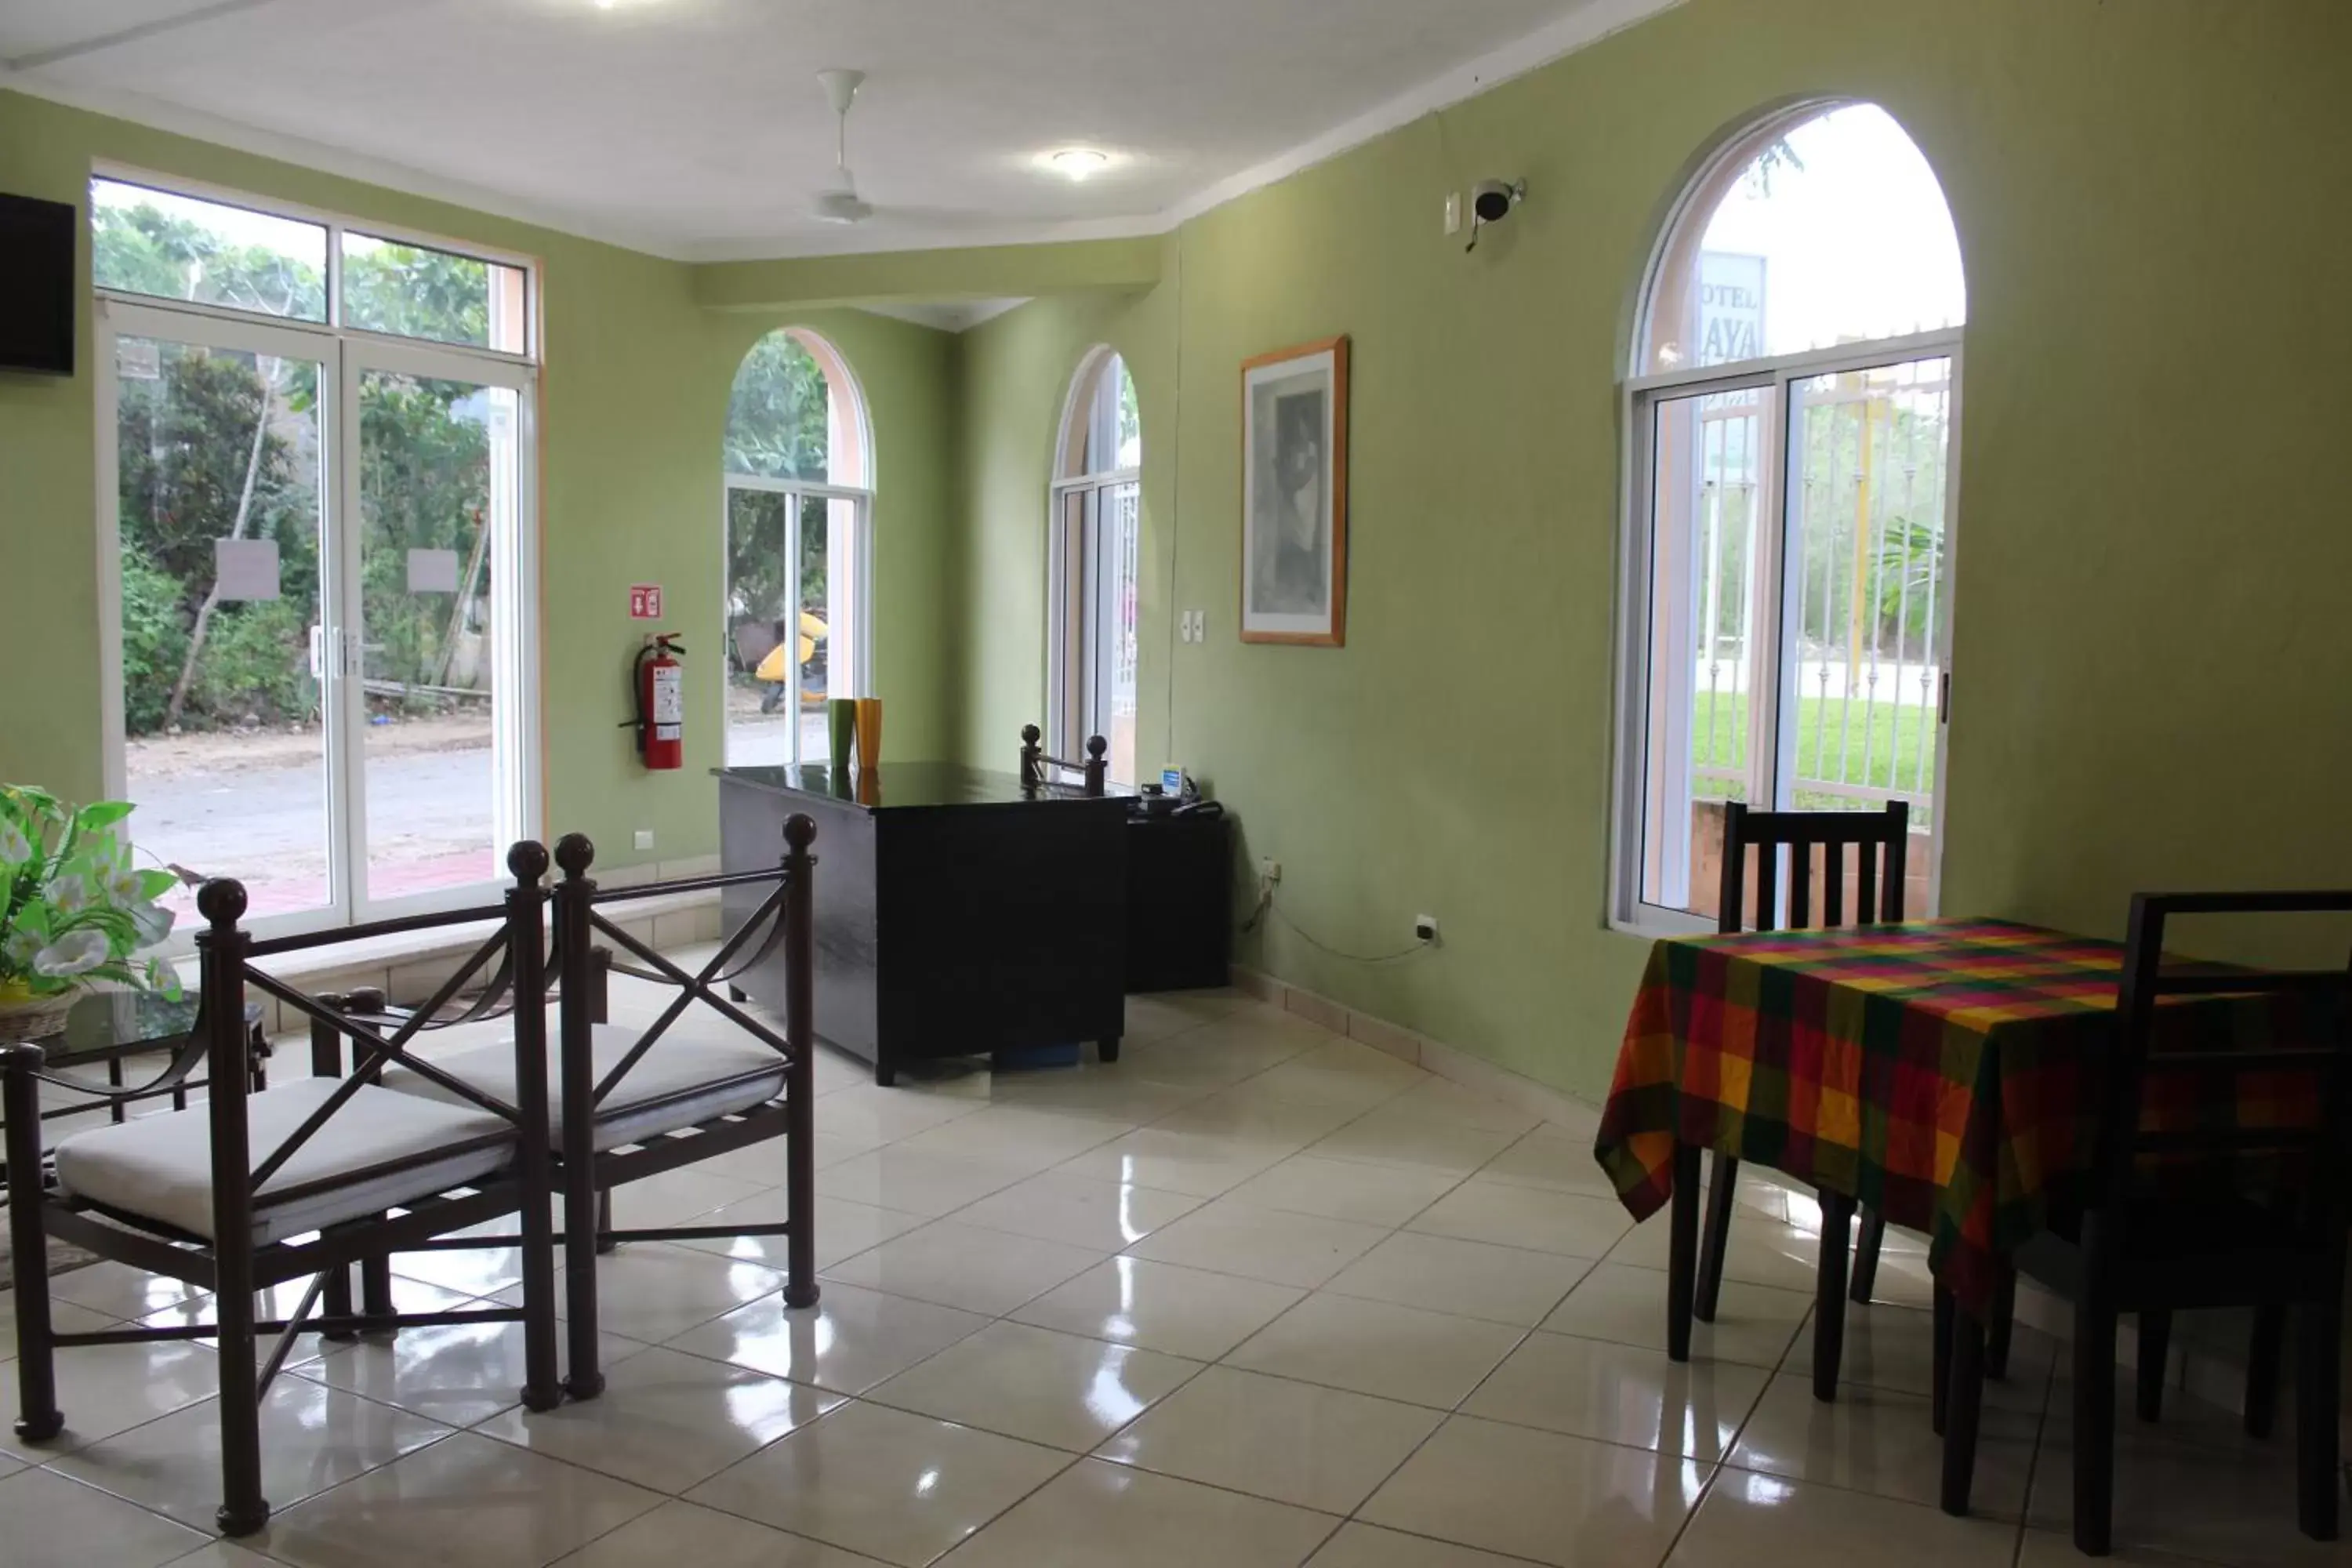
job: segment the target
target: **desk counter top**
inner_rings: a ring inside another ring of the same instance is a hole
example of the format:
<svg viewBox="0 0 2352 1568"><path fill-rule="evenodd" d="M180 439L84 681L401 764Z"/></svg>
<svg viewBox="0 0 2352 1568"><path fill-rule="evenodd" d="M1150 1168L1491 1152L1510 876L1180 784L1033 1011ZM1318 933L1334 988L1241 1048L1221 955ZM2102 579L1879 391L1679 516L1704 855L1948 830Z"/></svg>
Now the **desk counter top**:
<svg viewBox="0 0 2352 1568"><path fill-rule="evenodd" d="M884 763L872 777L856 769L837 769L823 764L745 766L712 769L714 776L753 789L875 813L911 809L1041 805L1076 802L1124 807L1134 791L1113 784L1103 797L1086 797L1076 784L1024 790L1017 774L944 763Z"/></svg>

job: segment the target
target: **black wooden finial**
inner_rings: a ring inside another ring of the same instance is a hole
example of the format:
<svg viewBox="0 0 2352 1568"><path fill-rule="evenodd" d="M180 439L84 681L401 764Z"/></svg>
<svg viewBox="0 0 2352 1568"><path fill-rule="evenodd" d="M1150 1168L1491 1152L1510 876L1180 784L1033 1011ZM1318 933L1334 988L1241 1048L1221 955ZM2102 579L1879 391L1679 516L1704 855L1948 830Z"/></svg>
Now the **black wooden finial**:
<svg viewBox="0 0 2352 1568"><path fill-rule="evenodd" d="M196 900L199 911L210 924L216 928L232 928L247 910L248 904L247 892L242 882L235 879L223 878L207 880L199 890Z"/></svg>
<svg viewBox="0 0 2352 1568"><path fill-rule="evenodd" d="M816 837L816 826L812 817L803 813L794 813L787 818L783 831L785 840L790 849L795 852L804 852Z"/></svg>
<svg viewBox="0 0 2352 1568"><path fill-rule="evenodd" d="M550 863L550 855L546 847L535 840L524 839L511 846L506 859L507 868L520 884L535 885L546 875Z"/></svg>
<svg viewBox="0 0 2352 1568"><path fill-rule="evenodd" d="M593 861L594 852L593 842L584 835L573 833L565 835L557 844L554 854L555 860L570 879L583 878Z"/></svg>

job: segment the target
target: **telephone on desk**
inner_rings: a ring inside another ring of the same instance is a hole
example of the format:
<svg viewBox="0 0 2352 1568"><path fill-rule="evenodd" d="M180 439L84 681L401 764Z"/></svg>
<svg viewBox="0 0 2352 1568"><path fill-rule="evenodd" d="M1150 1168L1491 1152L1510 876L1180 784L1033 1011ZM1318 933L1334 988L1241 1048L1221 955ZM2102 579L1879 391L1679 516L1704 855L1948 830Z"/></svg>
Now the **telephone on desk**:
<svg viewBox="0 0 2352 1568"><path fill-rule="evenodd" d="M1153 817L1163 816L1220 818L1225 814L1222 802L1202 796L1196 782L1188 774L1171 769L1163 773L1161 783L1142 784L1137 797L1136 815ZM1174 794L1170 792L1170 780L1177 781Z"/></svg>

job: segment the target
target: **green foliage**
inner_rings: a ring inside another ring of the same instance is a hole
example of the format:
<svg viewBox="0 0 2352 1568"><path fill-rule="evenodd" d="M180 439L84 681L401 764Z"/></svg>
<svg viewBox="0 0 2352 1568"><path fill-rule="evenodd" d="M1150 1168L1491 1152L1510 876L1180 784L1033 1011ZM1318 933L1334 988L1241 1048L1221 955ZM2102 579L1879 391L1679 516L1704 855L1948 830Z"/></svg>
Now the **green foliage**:
<svg viewBox="0 0 2352 1568"><path fill-rule="evenodd" d="M52 996L102 981L177 993L176 977L168 963L132 964L133 953L163 939L173 917L155 902L176 883L169 871L137 869L128 839L116 831L134 809L128 802L101 802L76 810L42 789L0 784L0 1002Z"/></svg>
<svg viewBox="0 0 2352 1568"><path fill-rule="evenodd" d="M126 727L131 734L148 734L162 727L170 687L185 661L188 636L182 580L156 567L144 548L126 547L121 561L122 673Z"/></svg>
<svg viewBox="0 0 2352 1568"><path fill-rule="evenodd" d="M194 688L194 705L227 724L250 717L273 724L305 720L316 710L317 692L308 670L308 618L293 601L284 598L230 606L215 614Z"/></svg>
<svg viewBox="0 0 2352 1568"><path fill-rule="evenodd" d="M344 277L343 319L348 325L382 332L476 346L489 346L490 264L439 251L396 243L355 244L347 254Z"/></svg>
<svg viewBox="0 0 2352 1568"><path fill-rule="evenodd" d="M1818 779L1874 789L1933 792L1936 777L1936 724L1933 708L1895 705L1885 699L1893 679L1891 669L1882 677L1881 700L1868 708L1858 695L1849 706L1842 698L1803 698L1798 702L1797 777L1793 782L1796 809L1831 809L1857 804L1850 798L1804 789L1803 780ZM1744 770L1748 754L1748 708L1745 693L1696 693L1693 696L1692 750L1695 765ZM1723 779L1693 779L1693 795L1704 798L1723 798L1733 787ZM1929 807L1914 805L1913 826L1925 826L1929 819Z"/></svg>
<svg viewBox="0 0 2352 1568"><path fill-rule="evenodd" d="M823 372L806 348L781 329L761 339L739 367L731 394L723 454L726 472L772 479L797 479L824 482L828 477L828 387Z"/></svg>
<svg viewBox="0 0 2352 1568"><path fill-rule="evenodd" d="M320 321L325 316L325 283L316 265L259 247L238 247L195 222L144 203L134 208L93 204L93 270L98 286L192 301L248 309L280 317Z"/></svg>

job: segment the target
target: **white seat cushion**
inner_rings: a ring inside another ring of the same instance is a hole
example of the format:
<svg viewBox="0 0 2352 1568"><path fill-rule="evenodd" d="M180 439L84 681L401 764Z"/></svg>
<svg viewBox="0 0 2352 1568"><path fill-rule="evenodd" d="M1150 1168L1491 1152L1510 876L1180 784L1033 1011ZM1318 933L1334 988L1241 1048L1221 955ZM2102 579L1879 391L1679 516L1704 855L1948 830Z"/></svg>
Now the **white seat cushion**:
<svg viewBox="0 0 2352 1568"><path fill-rule="evenodd" d="M214 1237L210 1108L201 1105L75 1134L60 1142L54 1153L59 1184L68 1193L129 1215L151 1218L203 1237ZM269 1178L258 1196L383 1163L512 1130L510 1122L469 1105L460 1108L363 1086ZM254 1244L262 1246L460 1186L497 1171L510 1161L511 1144L464 1152L350 1187L324 1192L281 1207L257 1208ZM249 1168L257 1168L320 1108L341 1080L308 1078L250 1095L247 1103Z"/></svg>
<svg viewBox="0 0 2352 1568"><path fill-rule="evenodd" d="M673 1026L638 1059L598 1109L594 1147L601 1152L761 1104L783 1091L786 1064L776 1050L752 1040L719 1037L707 1029L688 1035ZM514 1102L516 1073L511 1026L460 1026L468 1043L489 1033L500 1037L455 1051L423 1053L426 1061L507 1105ZM600 1023L592 1028L593 1075L598 1083L634 1047L644 1030L629 1026ZM382 1079L386 1090L461 1104L461 1096L410 1069L394 1067ZM548 1078L551 1137L560 1144L562 1124L560 1048L551 1016ZM683 1098L655 1106L646 1103L674 1095Z"/></svg>

